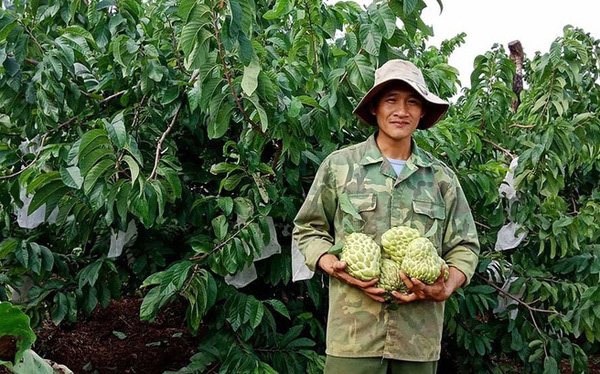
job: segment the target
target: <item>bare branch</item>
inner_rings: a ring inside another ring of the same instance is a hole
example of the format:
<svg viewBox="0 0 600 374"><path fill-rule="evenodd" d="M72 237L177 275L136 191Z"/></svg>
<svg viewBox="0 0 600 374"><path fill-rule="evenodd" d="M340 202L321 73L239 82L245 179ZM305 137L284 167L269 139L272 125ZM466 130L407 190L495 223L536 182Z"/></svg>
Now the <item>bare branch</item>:
<svg viewBox="0 0 600 374"><path fill-rule="evenodd" d="M179 105L177 110L171 121L171 122L158 141L155 156L155 160L153 169L148 179L149 180L156 178L157 174L157 170L161 156L162 146L167 136L173 128L177 120L181 110L183 106L183 101Z"/></svg>
<svg viewBox="0 0 600 374"><path fill-rule="evenodd" d="M314 64L313 67L315 75L317 75L319 70L318 58L315 40L314 29L313 23L312 22L310 10L310 6L307 2L306 0L304 2L305 8L307 12L309 24L311 40L311 44L313 53Z"/></svg>
<svg viewBox="0 0 600 374"><path fill-rule="evenodd" d="M516 302L521 305L526 307L529 311L544 313L562 315L562 314L555 310L539 309L541 308L532 307L530 303L526 302L504 290L486 278L481 275L477 273L475 274L482 280L502 294L508 297Z"/></svg>
<svg viewBox="0 0 600 374"><path fill-rule="evenodd" d="M37 66L40 62L36 60L28 58L25 58L24 61L25 62L30 64L34 66Z"/></svg>
<svg viewBox="0 0 600 374"><path fill-rule="evenodd" d="M190 260L191 261L203 260L204 259L218 251L222 249L228 243L240 234L242 230L246 229L249 225L253 223L255 219L254 218L244 223L246 224L225 241L214 247L214 249L207 253L205 253L191 257Z"/></svg>
<svg viewBox="0 0 600 374"><path fill-rule="evenodd" d="M100 104L104 104L104 103L122 95L128 91L128 89L124 90L123 90L105 98L100 101ZM131 88L135 88L135 86Z"/></svg>
<svg viewBox="0 0 600 374"><path fill-rule="evenodd" d="M475 224L484 228L488 230L492 230L490 229L492 228L482 223L475 221Z"/></svg>
<svg viewBox="0 0 600 374"><path fill-rule="evenodd" d="M222 45L220 38L220 30L218 26L216 12L213 12L213 26L215 30L215 35L217 43L219 55L230 90L238 108L240 110L247 122L249 122L255 130L267 138L267 134L262 130L260 126L251 119L245 110L242 104L240 99L235 91L231 75L226 63Z"/></svg>
<svg viewBox="0 0 600 374"><path fill-rule="evenodd" d="M37 162L41 153L43 147L47 138L48 134L45 134L42 138L41 143L39 147L35 157L33 161L32 161L26 166L17 172L14 173L9 175L4 176L0 176L0 180L3 180L12 178L19 175L29 168L30 167Z"/></svg>
<svg viewBox="0 0 600 374"><path fill-rule="evenodd" d="M515 128L530 129L535 127L535 125L521 125L516 123L511 125L508 127Z"/></svg>
<svg viewBox="0 0 600 374"><path fill-rule="evenodd" d="M501 151L507 155L512 159L517 158L511 152L488 139L482 138L483 141L486 142L490 144L495 148Z"/></svg>

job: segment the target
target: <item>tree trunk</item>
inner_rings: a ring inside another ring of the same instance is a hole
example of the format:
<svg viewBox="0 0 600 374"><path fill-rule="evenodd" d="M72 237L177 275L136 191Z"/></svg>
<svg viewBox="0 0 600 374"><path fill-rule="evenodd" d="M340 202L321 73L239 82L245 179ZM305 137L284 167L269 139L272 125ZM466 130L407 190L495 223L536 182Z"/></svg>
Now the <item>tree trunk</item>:
<svg viewBox="0 0 600 374"><path fill-rule="evenodd" d="M522 45L520 41L516 40L509 43L508 45L510 52L510 59L514 61L516 66L515 75L513 79L513 91L516 95L517 99L512 101L512 107L515 114L521 102L520 98L520 94L523 88L523 63L524 53Z"/></svg>

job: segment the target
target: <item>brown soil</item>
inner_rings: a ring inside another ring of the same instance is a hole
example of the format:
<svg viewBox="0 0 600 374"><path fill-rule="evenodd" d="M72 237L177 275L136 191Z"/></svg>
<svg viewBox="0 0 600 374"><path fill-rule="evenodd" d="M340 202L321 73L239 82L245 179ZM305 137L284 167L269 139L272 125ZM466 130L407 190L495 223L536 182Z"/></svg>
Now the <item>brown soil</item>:
<svg viewBox="0 0 600 374"><path fill-rule="evenodd" d="M186 307L177 303L171 305L162 310L153 323L139 321L139 312L142 299L125 299L120 301L112 301L106 309L98 307L87 320L70 325L64 323L56 327L50 321L40 330L35 332L38 337L34 349L43 357L67 366L75 373L91 373L95 371L100 374L110 373L129 374L137 373L152 374L160 374L167 370L177 370L189 364L189 359L195 351L198 344L198 337L194 337L187 331L184 319ZM202 331L197 335L202 337Z"/></svg>

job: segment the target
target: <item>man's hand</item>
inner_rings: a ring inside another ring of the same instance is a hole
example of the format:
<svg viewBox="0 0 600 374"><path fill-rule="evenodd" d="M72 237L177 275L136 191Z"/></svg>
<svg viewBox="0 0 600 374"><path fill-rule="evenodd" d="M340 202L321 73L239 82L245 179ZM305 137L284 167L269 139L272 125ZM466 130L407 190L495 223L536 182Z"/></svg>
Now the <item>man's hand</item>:
<svg viewBox="0 0 600 374"><path fill-rule="evenodd" d="M410 294L393 291L392 294L398 303L407 303L418 300L428 300L441 302L447 300L455 290L459 288L465 281L466 277L461 271L454 267L449 267L449 277L447 281L444 281L444 276L446 265L442 265L440 276L436 280L433 284L428 285L415 278L409 278L400 270L400 276L407 287L409 291L413 291Z"/></svg>
<svg viewBox="0 0 600 374"><path fill-rule="evenodd" d="M353 277L345 271L346 266L346 262L339 260L334 254L324 254L319 258L318 265L321 269L331 276L336 278L354 287L362 290L367 296L376 301L381 302L385 302L385 299L381 295L385 294L385 290L381 288L373 287L378 281L378 277L369 281L362 281Z"/></svg>

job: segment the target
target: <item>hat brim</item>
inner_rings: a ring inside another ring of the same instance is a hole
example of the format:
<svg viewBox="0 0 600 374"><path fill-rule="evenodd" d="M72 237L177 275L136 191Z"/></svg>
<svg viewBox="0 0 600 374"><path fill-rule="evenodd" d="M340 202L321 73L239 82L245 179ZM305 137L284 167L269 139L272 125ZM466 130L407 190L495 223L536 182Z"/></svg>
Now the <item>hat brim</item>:
<svg viewBox="0 0 600 374"><path fill-rule="evenodd" d="M396 78L383 81L373 87L367 92L355 109L353 113L358 117L361 122L371 126L377 126L377 122L376 118L371 112L371 103L374 97L378 95L384 88L395 82L404 82L414 89L421 97L425 103L425 114L419 121L418 129L425 129L429 128L439 121L449 108L449 103L432 93L425 87L418 83L407 79L397 79Z"/></svg>

